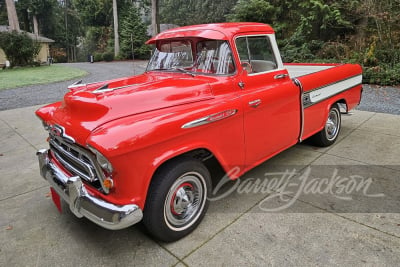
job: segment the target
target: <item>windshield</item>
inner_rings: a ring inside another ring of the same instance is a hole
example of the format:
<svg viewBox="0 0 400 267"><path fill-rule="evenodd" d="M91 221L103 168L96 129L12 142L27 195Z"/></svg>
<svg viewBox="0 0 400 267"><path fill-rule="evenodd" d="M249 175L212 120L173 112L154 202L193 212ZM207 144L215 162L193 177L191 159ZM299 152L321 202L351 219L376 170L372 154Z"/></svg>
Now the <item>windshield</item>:
<svg viewBox="0 0 400 267"><path fill-rule="evenodd" d="M151 59L148 64L147 71L158 70L178 70L182 72L195 73L220 74L224 75L234 73L235 69L233 61L231 49L226 41L216 40L205 40L197 42L196 46L192 48L192 42L185 40L183 41L170 41L161 43L155 50Z"/></svg>

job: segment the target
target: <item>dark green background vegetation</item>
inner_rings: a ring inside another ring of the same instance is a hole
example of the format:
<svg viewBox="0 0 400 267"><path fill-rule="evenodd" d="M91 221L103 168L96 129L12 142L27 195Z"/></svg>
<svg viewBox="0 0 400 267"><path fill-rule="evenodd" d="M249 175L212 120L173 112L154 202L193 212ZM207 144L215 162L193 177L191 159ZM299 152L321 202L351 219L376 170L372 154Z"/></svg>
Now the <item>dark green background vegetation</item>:
<svg viewBox="0 0 400 267"><path fill-rule="evenodd" d="M268 0L159 0L160 10L160 24L175 24L180 26L203 23L234 21L245 21L269 23L275 28L282 55L285 62L351 62L363 64L365 77L364 82L386 85L400 84L400 0ZM37 16L41 35L55 40L52 50L53 56L58 62L67 61L86 61L88 55L94 55L94 60L113 60L113 48L114 44L112 4L112 0L19 0L16 4L21 29L32 32L32 14ZM117 59L144 58L150 56L150 49L143 44L148 37L147 27L150 22L150 0L118 0L119 27L121 51ZM0 0L0 25L7 25L7 16L4 0Z"/></svg>

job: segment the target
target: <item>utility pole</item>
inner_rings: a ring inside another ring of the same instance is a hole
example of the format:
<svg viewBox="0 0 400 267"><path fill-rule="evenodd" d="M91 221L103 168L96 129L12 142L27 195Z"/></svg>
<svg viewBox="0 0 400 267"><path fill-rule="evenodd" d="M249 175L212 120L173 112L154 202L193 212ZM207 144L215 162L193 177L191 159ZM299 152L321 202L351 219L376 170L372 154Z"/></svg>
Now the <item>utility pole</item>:
<svg viewBox="0 0 400 267"><path fill-rule="evenodd" d="M151 14L152 24L153 36L157 35L160 31L159 16L159 0L151 0Z"/></svg>
<svg viewBox="0 0 400 267"><path fill-rule="evenodd" d="M117 4L117 0L113 0L113 8L114 26L114 51L115 57L117 57L120 51L119 35L118 30L118 15Z"/></svg>
<svg viewBox="0 0 400 267"><path fill-rule="evenodd" d="M8 17L9 25L11 29L19 32L20 30L19 23L15 7L14 0L6 0L6 4Z"/></svg>
<svg viewBox="0 0 400 267"><path fill-rule="evenodd" d="M66 46L66 52L67 62L70 62L70 52L69 48L70 48L68 37L68 4L67 0L64 0L64 10L65 24L65 28Z"/></svg>

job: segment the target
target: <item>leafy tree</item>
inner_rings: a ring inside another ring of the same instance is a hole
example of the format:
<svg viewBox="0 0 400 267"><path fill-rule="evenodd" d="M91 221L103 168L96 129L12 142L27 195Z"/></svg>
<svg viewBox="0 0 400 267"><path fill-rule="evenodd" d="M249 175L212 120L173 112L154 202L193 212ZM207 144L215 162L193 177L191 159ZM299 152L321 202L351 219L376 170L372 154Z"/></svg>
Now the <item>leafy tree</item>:
<svg viewBox="0 0 400 267"><path fill-rule="evenodd" d="M79 13L79 14L85 26L110 26L112 21L112 8L113 8L112 4L113 2L109 0L72 0L74 6Z"/></svg>
<svg viewBox="0 0 400 267"><path fill-rule="evenodd" d="M124 58L132 58L133 56L136 58L148 58L150 54L150 49L145 43L148 38L147 33L146 27L143 23L138 12L138 9L132 5L124 11L122 15L121 28L120 39L121 37L121 56ZM132 48L133 52L134 55L132 55Z"/></svg>
<svg viewBox="0 0 400 267"><path fill-rule="evenodd" d="M8 25L8 19L7 10L5 5L5 0L0 0L0 25Z"/></svg>
<svg viewBox="0 0 400 267"><path fill-rule="evenodd" d="M12 32L0 32L0 48L2 48L11 64L11 66L22 66L29 65L33 64L35 58L39 52L40 48L40 44L37 43L33 40L25 33L19 33L14 31Z"/></svg>
<svg viewBox="0 0 400 267"><path fill-rule="evenodd" d="M176 24L182 26L187 25L207 23L222 22L226 22L226 16L236 4L237 0L222 0L218 1L212 0L204 0L200 1L196 0L160 0L160 23L169 24Z"/></svg>
<svg viewBox="0 0 400 267"><path fill-rule="evenodd" d="M268 1L262 0L239 0L235 7L233 9L231 14L227 16L230 21L244 21L259 22L271 24L276 23L278 15L282 12L280 8L274 5Z"/></svg>

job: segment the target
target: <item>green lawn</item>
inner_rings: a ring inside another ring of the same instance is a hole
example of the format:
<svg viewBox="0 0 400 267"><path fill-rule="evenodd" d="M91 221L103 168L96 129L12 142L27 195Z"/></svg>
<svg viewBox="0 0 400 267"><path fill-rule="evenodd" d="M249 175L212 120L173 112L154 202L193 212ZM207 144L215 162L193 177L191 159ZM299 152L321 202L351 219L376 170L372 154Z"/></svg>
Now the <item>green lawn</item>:
<svg viewBox="0 0 400 267"><path fill-rule="evenodd" d="M88 74L86 71L79 69L65 66L53 65L48 66L18 68L14 69L0 70L0 89L6 89L13 88L30 85L43 84L61 81L69 80L87 75Z"/></svg>

